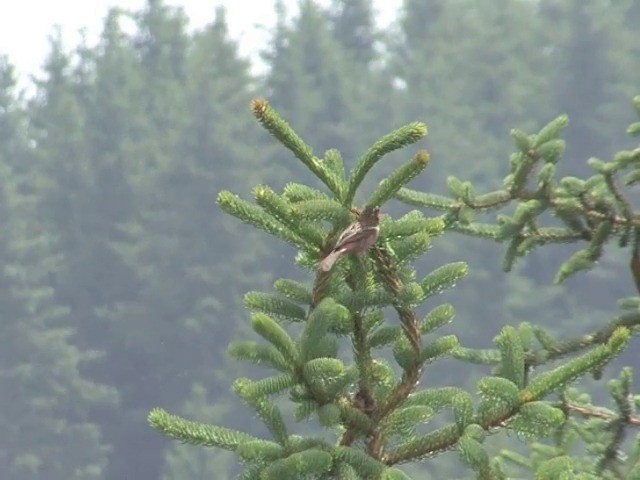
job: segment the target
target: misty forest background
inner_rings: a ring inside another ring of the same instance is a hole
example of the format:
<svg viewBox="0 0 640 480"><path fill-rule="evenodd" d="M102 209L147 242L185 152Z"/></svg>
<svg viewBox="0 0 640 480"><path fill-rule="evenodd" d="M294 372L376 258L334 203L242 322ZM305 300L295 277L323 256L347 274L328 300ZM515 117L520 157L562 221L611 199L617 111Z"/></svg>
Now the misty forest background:
<svg viewBox="0 0 640 480"><path fill-rule="evenodd" d="M99 44L63 45L54 30L44 69L27 95L16 84L17 75L7 58L0 59L0 433L0 471L4 479L171 479L230 478L239 471L234 457L223 452L171 442L146 425L148 411L157 406L189 418L263 434L261 423L230 393L231 382L238 376L261 374L228 359L225 351L230 340L255 338L241 300L245 291L267 289L281 276L309 281L310 277L293 266L294 251L226 216L214 204L221 188L247 195L258 182L280 188L289 181L314 181L275 140L267 136L249 112L250 99L264 96L319 153L336 146L350 162L381 134L414 120L427 121L430 136L416 148L428 148L433 164L411 187L443 194L448 174L473 181L481 191L497 189L508 168L512 127L534 132L562 112L571 116L561 174L587 175L586 160L593 155L608 160L615 151L633 146L624 130L635 119L631 99L640 92L640 2L633 0L491 0L405 0L396 20L384 32L376 29L370 0L336 0L324 8L312 0L302 0L294 15L277 5L278 20L262 53L265 68L257 76L228 33L224 10L216 10L208 27L193 33L183 12L151 0L141 12L112 11L105 19ZM617 298L636 294L625 263L613 247L595 270L560 287L551 285L554 273L573 247L551 247L535 253L512 274L501 273L501 246L450 234L440 239L418 267L428 271L448 261L467 260L472 275L446 295L459 313L450 328L467 347L486 348L504 324L530 320L565 335L594 329L614 316ZM453 384L474 389L474 368L448 360L421 382L426 386ZM456 454L444 454L411 470L446 479L458 466ZM404 150L378 167L376 182L416 152ZM592 381L597 400L607 401L603 381ZM627 353L617 364L638 365L637 356ZM408 207L395 203L391 215L401 215Z"/></svg>

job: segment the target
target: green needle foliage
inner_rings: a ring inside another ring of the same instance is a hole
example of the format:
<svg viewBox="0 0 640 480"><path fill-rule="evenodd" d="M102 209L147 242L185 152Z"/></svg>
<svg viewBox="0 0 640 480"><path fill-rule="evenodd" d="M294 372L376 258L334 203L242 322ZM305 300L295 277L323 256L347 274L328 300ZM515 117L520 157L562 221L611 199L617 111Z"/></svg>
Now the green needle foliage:
<svg viewBox="0 0 640 480"><path fill-rule="evenodd" d="M627 186L640 181L640 149L618 153L610 163L592 158L593 177L555 179L556 166L565 147L560 135L569 118L560 116L534 135L512 130L516 148L503 190L477 195L471 182L449 177L450 198L408 189L406 185L426 168L430 157L424 150L389 175L368 197L366 205L382 206L395 198L417 207L443 212L432 218L417 209L395 220L384 214L377 243L362 256L341 258L328 273L318 269L318 263L329 253L339 234L361 211L352 204L368 172L388 153L415 142L428 133L424 123L411 123L381 138L359 158L348 178L340 152L330 150L320 159L265 100L255 100L251 106L258 121L320 180L326 191L291 182L280 194L264 184L254 189L255 204L226 191L219 194L218 203L225 212L298 248L297 264L311 275L309 285L288 279L276 280L273 293L249 292L244 303L251 312L252 328L263 340L235 342L229 349L234 358L274 370L270 376L257 380L237 378L233 391L258 415L271 437L261 438L220 426L199 424L154 408L148 417L151 425L168 437L196 445L212 446L233 451L245 466L242 479L407 479L399 464L424 460L449 450L457 450L460 459L480 479L507 479L514 470L527 470L537 478L640 478L640 435L630 447L625 441L627 429L640 426L635 410L640 401L632 392L631 371L628 367L609 386L613 409L592 406L590 398L569 386L589 373L599 376L602 369L625 349L640 324L640 298L623 299L620 305L628 311L601 328L575 339L558 339L535 325L506 326L495 336L495 347L479 350L461 346L456 336L437 333L456 317L451 304L432 305L423 318L416 309L465 277L469 269L463 261L442 265L419 280L411 262L426 253L433 239L452 231L505 243L505 270L534 249L553 243L585 243L558 269L557 282L593 266L612 239L631 250L632 279L640 286L640 218L620 189L619 175ZM417 385L426 369L437 369L441 358L493 367L477 383L476 393L455 386L422 389ZM501 430L516 432L519 438L529 439L529 454L492 451L485 438ZM295 422L315 417L324 431L317 437L295 435ZM511 215L499 214L495 223L475 223L474 215L503 209L514 203ZM294 420L283 410L283 396L293 404ZM581 454L575 453L578 442L585 444ZM637 122L628 131L640 134ZM640 115L640 97L634 100Z"/></svg>

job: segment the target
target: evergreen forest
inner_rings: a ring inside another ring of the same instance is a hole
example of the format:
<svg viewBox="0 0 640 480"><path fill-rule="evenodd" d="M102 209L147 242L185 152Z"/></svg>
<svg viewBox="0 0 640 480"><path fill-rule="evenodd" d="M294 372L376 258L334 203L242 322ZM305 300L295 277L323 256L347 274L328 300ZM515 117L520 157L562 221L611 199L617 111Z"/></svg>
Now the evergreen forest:
<svg viewBox="0 0 640 480"><path fill-rule="evenodd" d="M638 140L628 133L640 130L640 3L636 0L456 0L405 0L388 27L379 29L372 0L350 0L275 2L277 20L260 52L261 69L239 53L238 40L229 33L225 9L212 7L208 26L194 32L184 11L159 0L149 0L141 11L112 9L104 19L98 43L66 45L54 29L43 68L25 90L9 57L0 55L0 463L0 478L9 480L200 479L252 478L233 452L173 441L158 433L157 408L182 418L269 438L274 430L233 393L238 377L264 378L264 368L231 358L228 347L243 341L261 342L249 311L259 303L257 292L301 285L311 288L313 278L296 248L228 216L220 192L232 192L244 198L267 196L257 185L284 192L307 196L325 187L279 136L285 122L320 156L336 159L337 148L348 172L375 141L408 125L428 129L388 154L364 178L352 203L362 207L372 195L384 199L382 233L391 220L442 217L446 223L411 263L423 276L453 264L449 286L417 311L421 318L439 304L455 306L455 320L443 323L437 334L457 342L422 373L419 388L457 387L476 395L480 376L501 375L490 369L509 335L535 336L547 352L559 351L556 367L597 344L612 349L573 386L583 402L601 406L599 420L616 419L616 440L571 455L602 459L603 478L629 478L622 471L640 473L639 421L634 408L630 366L638 368L640 259L634 276L629 267L630 246L640 244L640 227L619 231L606 222L593 226L595 233L511 250L489 230L474 230L451 198L474 204L470 183L478 194L501 189L515 151L529 152L533 139L547 135L551 146L563 151L553 173L576 180L563 185L569 190L598 171L607 179L610 160L639 165ZM515 466L511 478L534 478L535 463L553 457L540 431L535 444L523 435L500 431L488 437L482 448ZM455 449L397 467L413 479L493 478L472 460L465 463ZM429 167L393 196L379 187L427 150ZM501 221L520 233L543 211L511 204ZM290 427L299 435L315 435L331 421L312 415ZM632 212L639 173L628 174L624 203L613 188L614 200ZM623 471L611 462L620 448L638 464ZM565 263L587 245L597 252L582 263ZM286 395L277 404L287 416L296 416ZM381 353L390 366L402 356L395 350ZM617 412L627 411L628 430L622 430ZM479 211L486 222L495 221L496 211ZM562 339L583 338L581 345L563 346ZM469 433L462 448L474 448L475 437ZM298 336L303 326L281 322ZM627 336L610 326L627 322Z"/></svg>

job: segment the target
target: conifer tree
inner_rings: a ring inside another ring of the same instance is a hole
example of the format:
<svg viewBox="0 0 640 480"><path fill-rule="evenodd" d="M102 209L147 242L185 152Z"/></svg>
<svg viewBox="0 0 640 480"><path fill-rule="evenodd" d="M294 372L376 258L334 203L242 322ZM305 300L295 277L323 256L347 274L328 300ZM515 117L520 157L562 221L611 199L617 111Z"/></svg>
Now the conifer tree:
<svg viewBox="0 0 640 480"><path fill-rule="evenodd" d="M350 57L360 68L367 68L375 59L375 44L376 36L373 7L372 2L365 0L348 1L342 0L333 0L330 16L334 36Z"/></svg>
<svg viewBox="0 0 640 480"><path fill-rule="evenodd" d="M280 4L272 41L263 56L270 68L265 78L265 85L273 104L296 125L309 144L319 149L339 148L344 155L356 155L354 140L365 138L370 142L380 130L381 119L388 119L390 115L388 96L392 90L387 76L373 68L376 33L372 18L371 7L359 2L335 2L333 10L327 11L316 0L299 0L299 14L289 22L284 7Z"/></svg>
<svg viewBox="0 0 640 480"><path fill-rule="evenodd" d="M45 176L28 140L27 112L14 96L15 80L12 67L2 60L0 68L0 193L0 316L0 425L3 433L0 437L0 470L3 479L23 480L47 478L54 480L71 479L84 480L104 478L110 448L94 415L117 405L118 397L116 390L87 379L85 368L100 358L99 353L80 348L74 343L76 331L70 320L70 309L56 298L51 279L60 275L63 269L58 236L51 229L40 195L52 178Z"/></svg>
<svg viewBox="0 0 640 480"><path fill-rule="evenodd" d="M247 279L231 277L231 272L250 267L268 247L255 234L244 236L241 242L232 237L215 236L216 231L242 228L221 212L211 212L216 193L224 186L241 189L270 176L262 156L251 151L255 141L235 142L234 137L254 138L263 133L249 118L234 114L252 99L249 63L239 55L236 43L229 36L224 9L218 9L212 23L190 36L183 28L183 14L159 2L151 2L138 19L138 31L125 36L118 28L117 18L108 17L97 63L96 107L90 109L101 123L93 124L104 165L112 158L121 159L135 197L128 216L118 225L121 236L111 241L121 260L132 272L128 283L132 294L100 307L101 322L109 331L109 359L104 364L106 374L122 393L123 412L105 426L113 434L114 453L108 474L114 478L132 477L159 478L165 454L160 438L141 439L153 433L139 427L148 410L139 408L150 397L171 408L191 412L199 404L187 396L195 384L215 385L214 379L226 375L224 349L212 348L205 331L212 332L219 344L226 345L241 325L241 292L246 291ZM189 461L173 462L163 470L168 477L180 477L179 469ZM223 397L234 401L226 388L218 398L217 412L225 413ZM109 115L125 124L109 125ZM138 373L131 376L131 365L138 365ZM144 456L134 446L145 444ZM228 322L216 322L219 317L229 318ZM222 298L236 298L231 302L221 302ZM117 205L122 197L108 203ZM120 87L113 87L120 77ZM109 135L109 143L101 143Z"/></svg>
<svg viewBox="0 0 640 480"><path fill-rule="evenodd" d="M438 304L435 296L465 277L469 267L461 262L447 264L420 276L411 263L426 252L433 239L451 230L507 242L505 268L536 247L559 242L588 242L558 270L558 281L595 264L607 241L618 238L631 247L634 278L640 279L636 217L617 186L617 173L629 168L627 182L634 183L640 163L640 149L622 152L611 162L591 161L596 175L586 180L569 177L556 182L554 174L564 146L559 134L568 120L563 115L532 136L513 130L517 149L503 190L475 196L472 184L450 177L452 198L411 190L405 186L426 168L431 157L423 150L397 169L363 199L364 209L355 206L364 179L386 154L420 140L426 133L426 125L417 122L401 127L373 143L348 173L339 152L331 149L320 159L265 100L255 100L251 106L258 121L323 183L322 190L291 181L280 194L264 184L254 188L255 204L225 190L217 196L223 211L298 248L296 264L314 278L310 284L289 279L277 280L272 293L251 292L244 297L254 329L262 341L240 341L229 346L232 357L269 368L274 374L258 380L239 378L234 384L235 393L256 413L268 431L265 437L183 419L158 408L149 414L150 424L168 437L196 445L212 446L233 451L244 464L243 479L392 479L409 478L399 467L456 448L461 460L481 479L507 479L507 459L535 470L538 478L589 478L626 471L632 479L638 468L637 452L623 461L617 456L626 427L638 422L633 410L640 399L631 395L629 369L611 387L617 409L603 414L566 387L591 372L599 376L605 366L622 352L640 323L638 298L623 301L629 312L596 331L577 339L558 340L536 325L505 326L495 337L495 348L476 350L460 345L456 336L439 334L439 329L452 321L456 311L451 304ZM376 244L359 255L343 255L331 269L317 266L345 237L338 234L353 221L363 223L370 206L384 207L394 197L414 205L442 210L441 216L427 217L416 209L395 220L383 214ZM477 383L477 396L459 386L419 387L423 374L438 367L444 357L493 367ZM531 439L554 437L556 448L528 459L505 451L501 456L491 451L487 436L505 430ZM576 413L606 423L607 430L589 444L603 447L589 452L581 463L569 456L569 445L582 430L573 420ZM315 418L326 431L326 435L298 435L280 396L285 394L293 405L295 421ZM507 205L513 201L519 202L514 215L499 217L496 225L473 222L473 214ZM537 217L549 208L564 224L550 227L538 225ZM429 308L425 316L418 312L424 303ZM639 122L630 129L640 131Z"/></svg>
<svg viewBox="0 0 640 480"><path fill-rule="evenodd" d="M640 294L640 224L629 194L621 187L635 185L640 177L640 148L619 151L610 161L589 158L592 175L584 179L572 176L557 179L556 170L566 147L561 135L568 124L568 116L561 115L542 128L537 134L527 134L517 128L510 131L517 150L511 155L510 172L504 179L504 188L482 194L475 193L473 183L452 176L448 178L450 198L402 188L396 197L411 205L442 211L447 229L473 237L490 238L505 245L503 269L509 273L516 262L539 248L568 243L582 245L557 268L554 282L560 284L577 273L594 268L609 243L616 243L628 252L630 271L628 279ZM632 391L632 368L626 367L608 383L611 408L595 406L590 395L569 385L579 374L556 385L553 389L557 394L550 404L562 411L564 417L557 427L549 430L551 443L533 442L527 455L506 449L494 460L512 475L535 472L536 478L626 479L640 477L640 434L630 443L625 443L625 437L631 428L640 426L640 418L635 412L640 403L640 396ZM573 338L558 338L548 329L524 322L518 327L527 391L538 381L528 378L533 370L563 360L554 371L569 371L578 364L582 352L610 341L622 327L637 335L640 330L640 296L619 299L620 313L611 320L601 319L596 329ZM479 357L469 349L459 348L455 354L457 358L485 364L494 364L499 370L506 354L499 346L500 353L491 360L489 351ZM477 216L514 206L513 214L499 213L494 224L476 220ZM628 134L640 137L640 120L628 127ZM596 381L603 377L603 366L589 368ZM640 95L633 99L636 112L640 119ZM536 438L540 432L524 430L523 434ZM551 378L553 373L541 373L538 378Z"/></svg>
<svg viewBox="0 0 640 480"><path fill-rule="evenodd" d="M627 26L638 9L637 2L609 2L600 0L592 2L543 0L539 5L549 43L546 49L554 63L551 87L557 108L570 116L572 122L566 133L567 143L567 161L573 171L579 171L583 157L610 155L627 142L623 131L616 128L612 119L620 115L619 108L629 97L637 93L637 82L630 70L638 70L638 43L636 39L637 29ZM626 110L623 118L628 122L632 117L632 110Z"/></svg>
<svg viewBox="0 0 640 480"><path fill-rule="evenodd" d="M549 103L549 78L555 67L548 53L546 27L537 11L536 3L507 0L482 3L464 0L454 2L438 1L405 0L399 14L398 31L391 39L391 61L403 86L398 93L401 119L426 117L435 120L430 123L429 152L441 161L434 162L428 174L416 180L417 188L435 193L446 192L446 178L454 173L462 175L480 189L499 188L503 169L502 158L510 152L509 129L516 125L522 128L535 128L552 118L559 111ZM499 246L487 242L481 243L466 237L454 236L437 247L449 261L464 260L473 265L468 282L463 282L458 291L457 311L462 319L476 318L480 321L466 321L461 340L486 342L503 323L527 319L544 298L547 307L560 316L579 311L556 289L549 288L542 265L556 266L559 260L551 255L523 265L509 276L502 275L495 259L500 253ZM488 281L492 282L490 289L476 288ZM534 298L530 293L533 287L540 296ZM433 264L427 256L421 263Z"/></svg>

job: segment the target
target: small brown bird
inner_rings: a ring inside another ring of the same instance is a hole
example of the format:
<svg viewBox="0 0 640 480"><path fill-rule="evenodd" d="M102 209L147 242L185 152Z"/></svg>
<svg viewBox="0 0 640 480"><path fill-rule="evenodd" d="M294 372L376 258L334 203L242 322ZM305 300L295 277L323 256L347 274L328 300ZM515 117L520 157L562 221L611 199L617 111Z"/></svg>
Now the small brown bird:
<svg viewBox="0 0 640 480"><path fill-rule="evenodd" d="M320 270L326 272L330 271L336 260L344 253L353 253L357 255L361 254L376 242L379 234L380 208L376 206L367 206L359 215L358 220L347 227L341 234L331 252L320 262Z"/></svg>

